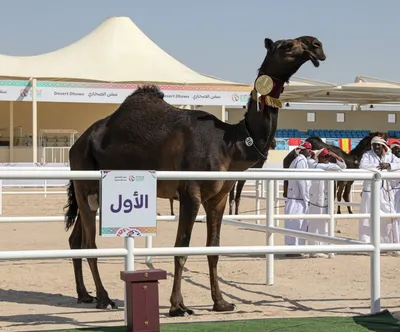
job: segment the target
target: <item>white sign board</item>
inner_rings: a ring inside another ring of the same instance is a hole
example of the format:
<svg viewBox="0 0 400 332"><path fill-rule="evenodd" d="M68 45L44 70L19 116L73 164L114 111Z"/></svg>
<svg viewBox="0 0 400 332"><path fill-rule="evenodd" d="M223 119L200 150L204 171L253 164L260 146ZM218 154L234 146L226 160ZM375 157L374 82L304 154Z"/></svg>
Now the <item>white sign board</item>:
<svg viewBox="0 0 400 332"><path fill-rule="evenodd" d="M106 237L149 236L155 236L157 223L156 221L157 215L156 209L157 197L157 183L156 172L154 171L103 170L101 171L100 194L100 236Z"/></svg>

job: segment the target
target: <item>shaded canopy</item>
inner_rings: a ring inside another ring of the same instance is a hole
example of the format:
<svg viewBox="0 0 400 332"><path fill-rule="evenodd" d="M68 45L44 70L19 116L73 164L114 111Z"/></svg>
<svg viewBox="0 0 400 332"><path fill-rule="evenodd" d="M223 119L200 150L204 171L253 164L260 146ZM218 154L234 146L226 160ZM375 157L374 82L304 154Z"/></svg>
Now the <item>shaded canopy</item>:
<svg viewBox="0 0 400 332"><path fill-rule="evenodd" d="M52 52L34 56L16 56L0 55L0 77L13 79L20 78L30 79L31 77L44 80L81 81L126 82L166 84L233 85L245 86L243 84L222 80L198 73L189 68L168 54L143 33L132 21L129 17L111 17L102 22L98 27L79 40L67 46Z"/></svg>
<svg viewBox="0 0 400 332"><path fill-rule="evenodd" d="M400 103L400 83L381 79L364 76L357 76L354 83L326 86L326 88L319 89L315 87L313 92L310 88L308 92L299 87L297 94L295 90L292 94L284 95L284 99L288 101L307 103L309 102L335 103L364 105L373 104L396 104Z"/></svg>

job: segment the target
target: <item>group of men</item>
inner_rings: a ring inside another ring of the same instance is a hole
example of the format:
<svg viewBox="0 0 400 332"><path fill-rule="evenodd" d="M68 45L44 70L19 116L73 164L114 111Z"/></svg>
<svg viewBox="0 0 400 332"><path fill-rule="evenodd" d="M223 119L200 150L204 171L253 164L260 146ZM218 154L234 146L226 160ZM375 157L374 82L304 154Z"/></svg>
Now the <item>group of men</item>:
<svg viewBox="0 0 400 332"><path fill-rule="evenodd" d="M285 208L285 214L305 215L302 219L295 218L290 220L285 220L285 228L288 229L324 235L328 235L328 223L327 219L315 220L307 220L307 214L328 214L328 180L289 180ZM384 139L377 136L371 140L371 149L363 154L359 165L360 169L366 169L374 171L393 171L400 170L400 142L394 142L390 147ZM302 169L317 168L327 171L339 171L347 168L343 159L333 152L325 148L318 150L313 150L311 145L307 140L294 149L297 155L291 164L290 168ZM400 180L383 180L380 190L380 208L382 213L400 213ZM400 218L381 219L381 243L400 243ZM364 181L361 197L360 213L370 213L371 207L371 181ZM370 220L366 218L359 221L359 241L370 242ZM285 236L285 245L305 245L307 240L292 236ZM328 254L320 253L315 253L310 255L302 254L288 254L287 257L316 257L327 258ZM320 245L327 244L320 241L308 241L308 245ZM400 256L400 252L391 252L392 255Z"/></svg>

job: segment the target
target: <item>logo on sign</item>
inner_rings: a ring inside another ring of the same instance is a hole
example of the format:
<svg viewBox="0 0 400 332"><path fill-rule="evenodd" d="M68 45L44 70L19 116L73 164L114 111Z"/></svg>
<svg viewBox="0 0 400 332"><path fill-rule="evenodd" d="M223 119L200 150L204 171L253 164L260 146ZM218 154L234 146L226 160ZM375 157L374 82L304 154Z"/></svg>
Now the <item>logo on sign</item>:
<svg viewBox="0 0 400 332"><path fill-rule="evenodd" d="M130 177L129 175L129 181L135 181L135 176L131 175Z"/></svg>
<svg viewBox="0 0 400 332"><path fill-rule="evenodd" d="M140 236L142 235L140 231L137 229L125 227L126 228L121 228L117 231L116 235L119 236Z"/></svg>
<svg viewBox="0 0 400 332"><path fill-rule="evenodd" d="M239 95L235 94L232 95L232 100L237 102L237 101L241 100L240 99Z"/></svg>

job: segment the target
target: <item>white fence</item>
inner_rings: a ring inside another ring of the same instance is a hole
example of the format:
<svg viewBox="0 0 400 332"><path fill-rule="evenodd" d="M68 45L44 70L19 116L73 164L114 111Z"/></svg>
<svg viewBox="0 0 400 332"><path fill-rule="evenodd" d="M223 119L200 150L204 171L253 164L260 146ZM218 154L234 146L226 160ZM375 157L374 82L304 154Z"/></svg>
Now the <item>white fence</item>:
<svg viewBox="0 0 400 332"><path fill-rule="evenodd" d="M6 180L0 180L0 214L2 214L2 199L3 195L23 195L42 194L46 197L51 194L65 194L65 190L50 190L53 188L58 188L66 186L69 180L59 180L33 179L26 180L8 179ZM261 200L266 199L264 181L260 180L247 180L243 189L241 197L255 198L254 218L244 217L248 220L255 220L257 215L261 212L260 206ZM0 163L0 170L23 171L28 171L33 169L40 169L44 171L59 170L71 170L67 163ZM350 202L336 202L337 205L352 206L356 206L360 204L352 202L354 195L362 191L355 188L360 186L360 181L355 181L350 192ZM249 169L249 171L281 171L283 166L279 163L270 163L266 162L262 169ZM278 203L277 201L284 201L285 199L278 196L284 190L280 190L280 186L283 185L283 181L275 181L276 201L276 206ZM170 216L160 216L159 221L168 221L177 220L177 218ZM48 221L62 221L57 217L52 218L47 218ZM205 216L199 216L198 221L205 221ZM229 219L244 219L233 215ZM26 216L23 222L29 221ZM18 188L18 190L9 190L12 188ZM36 188L32 191L30 188ZM255 187L250 189L249 187Z"/></svg>
<svg viewBox="0 0 400 332"><path fill-rule="evenodd" d="M376 172L349 170L338 172L330 172L319 170L288 170L276 169L270 170L260 169L243 172L173 172L157 171L157 179L165 180L264 180L267 194L266 201L266 225L254 224L235 221L224 218L224 223L245 224L249 227L264 230L266 234L266 246L209 247L165 248L134 248L134 238L125 238L125 248L105 249L49 250L15 251L0 251L0 259L9 260L70 258L107 257L125 257L125 269L134 269L134 256L148 256L205 255L226 255L243 254L247 255L266 254L266 263L267 284L273 284L274 268L274 254L293 253L315 253L366 252L370 253L371 269L371 313L380 311L380 251L400 250L400 244L380 244L380 218L392 218L392 214L380 214L380 196L379 191L382 179L400 179L400 173L394 172ZM328 236L283 229L276 226L276 220L303 218L305 216L287 215L278 215L274 209L275 191L274 181L288 179L330 180L330 184L334 180L372 180L371 191L371 214L335 215L333 209L333 186L330 185L329 214L308 214L307 219L327 219L330 225ZM100 180L100 171L39 170L13 171L4 171L0 170L0 179L28 179L67 180L71 179L80 180ZM371 243L365 243L358 241L333 237L333 220L344 218L371 218ZM274 246L274 233L296 236L307 239L320 240L331 244L318 246ZM256 217L261 219L261 214Z"/></svg>

